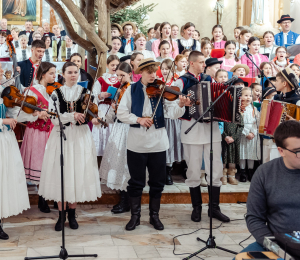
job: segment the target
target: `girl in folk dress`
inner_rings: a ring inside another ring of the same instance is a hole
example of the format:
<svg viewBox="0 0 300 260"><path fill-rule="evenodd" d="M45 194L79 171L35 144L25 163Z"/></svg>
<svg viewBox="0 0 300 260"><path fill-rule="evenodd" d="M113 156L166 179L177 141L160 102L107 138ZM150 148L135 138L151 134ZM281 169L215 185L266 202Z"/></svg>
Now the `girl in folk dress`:
<svg viewBox="0 0 300 260"><path fill-rule="evenodd" d="M24 163L25 173L27 181L35 184L39 185L41 174L42 166L46 144L51 130L53 126L46 112L40 112L44 114L45 120L39 118L37 121L28 123L25 132L24 137L21 148L21 155ZM27 95L34 96L37 100L37 106L46 110L48 110L48 104L50 97L46 89L48 83L52 83L55 81L56 73L56 67L54 64L46 62L42 62L38 69L36 78L37 78L39 84L32 86L29 91ZM50 208L45 200L42 196L39 196L39 201L38 206L41 212L48 213L50 212Z"/></svg>
<svg viewBox="0 0 300 260"><path fill-rule="evenodd" d="M112 47L110 51L106 53L108 58L111 55L115 55L119 57L120 58L126 55L124 53L120 53L119 51L122 46L122 42L120 37L118 37L114 36L113 38L112 36Z"/></svg>
<svg viewBox="0 0 300 260"><path fill-rule="evenodd" d="M223 27L220 25L215 25L212 30L213 39L212 37L211 41L214 46L214 49L224 49L226 41L223 40L224 35L223 31Z"/></svg>
<svg viewBox="0 0 300 260"><path fill-rule="evenodd" d="M115 104L113 104L108 113L106 117L107 122L114 123L111 133L108 140L104 155L101 162L100 171L99 169L100 174L101 182L108 187L112 189L120 190L120 201L117 205L113 206L112 212L116 214L126 212L130 210L129 202L129 198L127 192L128 181L130 177L129 171L127 163L127 138L130 125L123 123L117 119L117 112ZM124 62L118 66L116 73L121 86L124 84L131 82L132 69L130 65ZM123 86L125 88L127 87Z"/></svg>
<svg viewBox="0 0 300 260"><path fill-rule="evenodd" d="M181 119L171 119L168 115L167 111L165 111L165 127L168 135L169 141L169 148L166 152L166 185L173 185L172 175L171 177L172 166L174 162L179 162L183 161L183 149L180 136L181 134ZM166 81L166 86L171 86L175 84L172 71L170 72L172 68L172 60L166 58L161 64L160 69L161 67L162 79L165 83ZM176 104L176 102L169 101L164 99L166 105Z"/></svg>
<svg viewBox="0 0 300 260"><path fill-rule="evenodd" d="M239 36L241 32L244 28L240 26L238 28L237 26L234 30L234 36L236 41L238 42L239 40Z"/></svg>
<svg viewBox="0 0 300 260"><path fill-rule="evenodd" d="M262 97L262 86L260 84L256 83L252 83L250 86L250 87L252 90L252 101L255 102L261 103Z"/></svg>
<svg viewBox="0 0 300 260"><path fill-rule="evenodd" d="M109 85L117 88L120 86L120 82L118 80L116 73L116 69L119 63L119 59L116 55L112 55L107 58L107 63L108 73L105 73L95 82L93 90L94 95L97 96L100 102L98 105L98 110L102 112L103 115L105 115L110 106L111 102L110 98L111 94L107 92ZM92 128L92 132L96 147L97 156L103 156L107 141L108 141L109 135L111 131L112 125L113 124L109 124L109 127L105 128L104 127L100 128Z"/></svg>
<svg viewBox="0 0 300 260"><path fill-rule="evenodd" d="M237 44L236 53L239 59L240 58L246 53L242 50L245 49L243 48L248 49L248 47L247 45L249 40L252 35L251 31L247 29L243 29L245 30L242 30L239 36L239 40Z"/></svg>
<svg viewBox="0 0 300 260"><path fill-rule="evenodd" d="M158 48L159 50L160 56L156 58L156 62L157 61L161 62L166 59L171 59L173 61L174 59L170 57L171 46L169 42L164 40L162 41L161 41Z"/></svg>
<svg viewBox="0 0 300 260"><path fill-rule="evenodd" d="M175 60L176 70L175 72L179 77L185 74L186 72L187 65L187 61L186 57L183 56L185 55L180 54L176 56Z"/></svg>
<svg viewBox="0 0 300 260"><path fill-rule="evenodd" d="M135 37L134 39L135 49L134 51L129 53L130 54L132 54L136 52L142 53L144 57L144 59L149 58L153 58L155 61L155 55L153 51L150 51L146 50L146 41L147 43L146 36L142 33L138 33Z"/></svg>
<svg viewBox="0 0 300 260"><path fill-rule="evenodd" d="M209 58L211 58L210 53L211 55L211 51L213 47L213 46L210 41L206 40L202 40L201 43L201 51L204 55L206 61Z"/></svg>
<svg viewBox="0 0 300 260"><path fill-rule="evenodd" d="M223 61L223 63L221 65L221 69L223 69L227 71L230 71L236 64L240 64L241 62L237 57L235 53L236 45L236 44L234 41L230 40L225 43L225 53L224 57L218 59L221 61Z"/></svg>
<svg viewBox="0 0 300 260"><path fill-rule="evenodd" d="M271 61L275 58L276 54L277 53L275 53L278 46L275 43L275 37L273 32L271 31L266 31L263 35L263 39L265 44L264 45L260 47L260 53L263 54L269 54L269 61Z"/></svg>
<svg viewBox="0 0 300 260"><path fill-rule="evenodd" d="M175 24L174 23L171 27L171 36L173 40L177 41L179 33L179 27Z"/></svg>
<svg viewBox="0 0 300 260"><path fill-rule="evenodd" d="M52 94L57 96L57 107L59 111L61 120L65 127L66 141L63 142L64 158L64 189L65 203L68 202L69 206L68 215L69 225L71 229L78 229L78 224L75 218L75 210L78 202L94 201L101 196L101 192L98 168L97 167L97 155L92 135L84 115L81 111L81 97L86 93L86 89L77 84L77 79L79 74L77 66L71 62L66 62L62 69L63 75L65 79L65 84L60 88L55 90ZM62 231L61 219L66 220L66 215L62 216L61 193L61 182L60 151L61 147L60 140L60 130L58 118L51 119L54 126L47 143L42 167L39 192L45 199L58 201L59 217L55 227L56 231ZM55 111L53 100L49 98L49 110L53 109ZM92 121L93 124L99 127L98 121L95 117ZM98 101L96 95L95 102ZM101 110L98 115L101 116Z"/></svg>
<svg viewBox="0 0 300 260"><path fill-rule="evenodd" d="M153 27L152 27L148 29L147 34L147 41L149 41L153 38L155 37L155 31Z"/></svg>
<svg viewBox="0 0 300 260"><path fill-rule="evenodd" d="M178 48L177 42L171 39L171 25L167 22L165 22L160 25L160 39L155 40L152 44L152 50L154 53L156 57L158 57L160 56L159 51L159 47L161 42L163 41L167 41L170 43L171 47L171 51L169 55L171 57L174 59L179 53Z"/></svg>
<svg viewBox="0 0 300 260"><path fill-rule="evenodd" d="M195 30L195 26L193 23L189 22L182 27L182 36L181 38L177 40L178 44L179 52L181 55L184 50L187 50L191 51L196 50L200 51L201 47L199 41L198 41L194 39L193 38Z"/></svg>
<svg viewBox="0 0 300 260"><path fill-rule="evenodd" d="M275 55L276 55L274 59L271 62L272 72L272 76L275 77L276 77L277 74L288 66L289 66L290 62L288 58L287 57L287 51L286 47L281 46L276 49Z"/></svg>
<svg viewBox="0 0 300 260"><path fill-rule="evenodd" d="M248 179L250 182L254 173L253 169L255 160L260 160L261 155L260 152L260 139L258 133L258 126L260 118L259 117L259 113L256 108L251 104L252 100L252 92L251 88L244 88L242 91L242 102L245 102L246 107L243 116L244 127L242 133L240 144L240 167L241 171L240 180L242 182L246 182L247 178L245 169L246 165L246 161L247 159L248 171Z"/></svg>
<svg viewBox="0 0 300 260"><path fill-rule="evenodd" d="M250 56L251 54L251 59L254 61L258 68L262 62L268 62L268 58L266 56L259 53L260 46L260 42L259 38L255 37L251 37L248 42L249 52ZM259 70L256 67L246 55L245 53L241 58L241 63L246 65L250 68L250 72L249 73L246 77L254 78L260 74Z"/></svg>
<svg viewBox="0 0 300 260"><path fill-rule="evenodd" d="M137 69L138 65L140 62L140 61L144 59L144 57L142 53L136 52L132 54L130 58L130 65L131 65L133 70L132 73L132 81L135 82L139 81L141 77L141 75L140 74L136 74L135 75L134 70Z"/></svg>

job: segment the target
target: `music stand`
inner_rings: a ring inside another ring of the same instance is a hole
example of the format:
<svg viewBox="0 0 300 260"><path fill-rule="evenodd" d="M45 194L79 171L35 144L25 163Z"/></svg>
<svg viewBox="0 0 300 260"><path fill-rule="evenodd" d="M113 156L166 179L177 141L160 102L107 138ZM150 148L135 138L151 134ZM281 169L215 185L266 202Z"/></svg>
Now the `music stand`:
<svg viewBox="0 0 300 260"><path fill-rule="evenodd" d="M213 117L214 107L215 105L218 101L232 86L233 82L231 82L231 83L221 95L213 102L212 101L210 105L206 110L185 132L185 134L188 134L195 125L203 118L206 113L210 112L210 135L211 133L210 140L210 186L213 182ZM187 260L193 257L206 250L207 249L211 249L215 248L237 255L238 253L233 251L216 245L215 238L212 233L213 228L212 227L212 202L213 194L212 189L209 189L209 204L210 222L209 233L209 237L207 241L205 241L197 237L197 241L200 241L206 244L206 246L187 257L182 260Z"/></svg>
<svg viewBox="0 0 300 260"><path fill-rule="evenodd" d="M62 209L61 213L63 217L65 211L64 207L64 175L63 171L64 167L63 148L63 138L66 142L66 137L64 131L65 127L62 123L60 119L60 116L57 107L56 103L57 97L55 96L51 96L54 102L54 106L56 111L59 123L60 129L60 134L61 152L60 156L61 176L61 193ZM39 259L52 259L57 258L62 259L64 260L69 258L67 257L78 258L91 257L95 257L99 256L97 254L81 255L68 255L68 253L65 247L65 236L64 217L61 218L62 230L62 243L61 250L59 254L60 255L50 256L29 257L27 257L23 258L26 260Z"/></svg>

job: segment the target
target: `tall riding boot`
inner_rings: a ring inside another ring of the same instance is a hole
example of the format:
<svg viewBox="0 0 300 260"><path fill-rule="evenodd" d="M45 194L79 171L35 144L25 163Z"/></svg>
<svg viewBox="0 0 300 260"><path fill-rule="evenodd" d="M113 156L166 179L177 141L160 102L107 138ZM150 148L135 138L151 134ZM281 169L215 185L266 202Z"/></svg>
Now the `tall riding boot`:
<svg viewBox="0 0 300 260"><path fill-rule="evenodd" d="M129 212L130 210L129 200L129 196L127 192L125 191L120 191L120 201L119 205L112 209L111 212L115 213L116 214L122 213L125 212Z"/></svg>
<svg viewBox="0 0 300 260"><path fill-rule="evenodd" d="M228 180L229 184L233 185L237 185L238 183L238 182L235 177L235 175L237 171L236 169L231 168L229 169L228 170Z"/></svg>
<svg viewBox="0 0 300 260"><path fill-rule="evenodd" d="M160 202L161 198L154 198L150 197L149 206L150 225L151 224L152 224L156 230L162 230L164 229L164 225L162 223L159 218Z"/></svg>
<svg viewBox="0 0 300 260"><path fill-rule="evenodd" d="M50 209L46 200L41 196L39 196L38 208L39 208L41 212L46 213L50 213Z"/></svg>
<svg viewBox="0 0 300 260"><path fill-rule="evenodd" d="M62 211L59 211L59 218L55 226L55 231L61 231L62 229L61 221L62 219ZM64 211L64 215L63 217L65 223L66 220L66 211Z"/></svg>
<svg viewBox="0 0 300 260"><path fill-rule="evenodd" d="M241 169L240 172L240 177L239 181L242 182L247 182L247 178L246 171L245 169Z"/></svg>
<svg viewBox="0 0 300 260"><path fill-rule="evenodd" d="M201 170L201 176L200 180L201 178L201 182L200 186L203 187L207 187L207 185L208 185L206 180L205 177L205 170Z"/></svg>
<svg viewBox="0 0 300 260"><path fill-rule="evenodd" d="M201 221L202 205L202 201L201 190L200 186L196 186L198 187L190 187L190 194L192 202L193 209L191 217L191 220L195 222L199 222Z"/></svg>
<svg viewBox="0 0 300 260"><path fill-rule="evenodd" d="M1 224L1 219L0 222L0 239L3 240L8 240L9 238L9 237L3 230Z"/></svg>
<svg viewBox="0 0 300 260"><path fill-rule="evenodd" d="M129 231L133 230L137 227L136 226L140 225L141 207L141 196L137 197L130 197L129 199L131 211L131 218L129 222L127 224L125 228Z"/></svg>
<svg viewBox="0 0 300 260"><path fill-rule="evenodd" d="M173 180L171 175L172 167L166 166L166 185L173 185Z"/></svg>
<svg viewBox="0 0 300 260"><path fill-rule="evenodd" d="M71 229L78 229L79 226L76 220L76 215L75 213L76 209L71 209L71 207L68 211L68 217L69 225Z"/></svg>
<svg viewBox="0 0 300 260"><path fill-rule="evenodd" d="M227 175L228 169L227 168L223 168L223 177L221 178L222 184L223 185L227 185Z"/></svg>
<svg viewBox="0 0 300 260"><path fill-rule="evenodd" d="M221 213L219 205L220 201L219 202L220 195L220 191L221 187L209 186L208 185L208 189L209 193L211 188L212 190L213 198L209 198L210 200L212 199L212 217L217 219L223 222L230 222L230 219L225 215ZM208 215L210 218L210 208L208 210ZM210 206L210 204L208 205Z"/></svg>

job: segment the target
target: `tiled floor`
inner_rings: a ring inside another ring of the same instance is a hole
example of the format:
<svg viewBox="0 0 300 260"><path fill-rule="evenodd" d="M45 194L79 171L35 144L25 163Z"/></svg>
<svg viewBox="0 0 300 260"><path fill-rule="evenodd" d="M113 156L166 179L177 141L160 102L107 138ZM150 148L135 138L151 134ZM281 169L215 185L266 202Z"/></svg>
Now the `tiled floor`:
<svg viewBox="0 0 300 260"><path fill-rule="evenodd" d="M159 259L176 260L183 259L187 254L181 256L173 254L173 240L174 236L195 231L200 228L204 228L189 236L181 236L175 239L176 249L175 254L192 253L205 245L195 239L199 237L206 240L208 235L209 220L207 214L207 204L203 208L202 221L198 223L190 221L191 205L181 204L166 204L161 206L160 217L166 228L162 231L157 231L149 224L148 205L142 205L141 225L133 231L127 232L124 228L130 217L130 213L114 215L110 212L111 205L82 205L77 209L79 230L71 230L66 222L66 246L69 254L98 254L98 259L145 259L150 260ZM31 209L20 215L5 220L4 227L6 232L10 235L10 239L6 241L0 241L0 260L22 260L26 256L36 256L55 255L59 253L61 242L61 233L53 230L59 213L51 208L51 213L47 214L41 213L35 205ZM230 204L221 204L222 212L226 214L232 219L242 219L224 224L213 231L218 245L239 252L242 248L237 244L250 235L243 219L246 212L246 205ZM200 257L210 260L231 260L234 255L218 250L209 249L203 252ZM220 221L214 220L213 227L220 226ZM242 245L246 245L254 241L252 237ZM81 258L68 258L72 260ZM89 260L94 258L84 258Z"/></svg>

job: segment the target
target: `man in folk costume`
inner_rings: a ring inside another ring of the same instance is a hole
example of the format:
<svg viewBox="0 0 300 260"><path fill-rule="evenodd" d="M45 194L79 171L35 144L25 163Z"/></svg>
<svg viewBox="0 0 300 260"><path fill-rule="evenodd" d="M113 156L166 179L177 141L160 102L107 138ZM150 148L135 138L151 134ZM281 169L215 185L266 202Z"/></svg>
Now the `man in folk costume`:
<svg viewBox="0 0 300 260"><path fill-rule="evenodd" d="M122 45L119 51L121 53L127 54L126 55L134 50L134 41L133 34L136 30L136 26L133 22L127 21L129 22L125 22L121 25L123 30L123 35L121 39L122 43Z"/></svg>
<svg viewBox="0 0 300 260"><path fill-rule="evenodd" d="M285 46L285 44L289 44L291 45L296 44L300 44L300 39L299 34L296 33L291 31L292 22L294 21L294 18L292 18L288 15L282 15L280 20L277 21L277 23L281 25L282 30L281 32L275 35L275 41L276 45L281 46Z"/></svg>
<svg viewBox="0 0 300 260"><path fill-rule="evenodd" d="M18 62L18 65L21 69L20 81L24 88L29 87L34 78L36 74L37 69L44 55L44 54L46 47L44 41L40 40L36 40L32 42L31 49L32 54L30 58L24 61L20 62Z"/></svg>
<svg viewBox="0 0 300 260"><path fill-rule="evenodd" d="M186 105L190 104L189 98L180 96L176 101L164 104L163 99L159 99L159 96L155 97L149 97L146 91L148 83L153 83L156 77L156 72L160 63L150 58L141 61L135 72L137 74L141 74L142 78L137 82L128 87L120 102L118 109L118 119L122 122L130 125L127 142L127 160L130 176L127 189L130 198L131 218L126 226L126 230L133 230L140 224L141 208L141 198L146 179L146 168L148 169L150 190L149 194L150 198L149 206L150 214L150 223L158 230L163 230L164 226L159 219L160 202L166 179L166 152L169 148L169 142L163 116L167 114L169 118L176 119L182 116L184 113ZM153 113L158 102L158 106L155 115Z"/></svg>
<svg viewBox="0 0 300 260"><path fill-rule="evenodd" d="M184 150L184 155L188 168L186 173L187 177L185 183L189 186L193 209L191 217L192 222L201 222L202 204L202 199L200 186L201 180L201 175L202 157L204 153L205 170L208 175L207 181L209 190L212 188L213 198L211 198L213 207L212 210L212 217L224 222L229 222L230 220L227 216L221 213L219 205L220 190L222 185L221 178L223 174L223 167L221 159L221 143L222 139L218 124L218 122L213 122L213 149L214 153L213 160L213 183L210 183L210 163L209 159L210 155L210 124L198 122L187 135L185 132L196 120L189 116L189 110L187 107L183 118L181 132L181 140ZM189 69L187 73L182 76L176 81L176 85L181 89L183 94L188 94L188 89L202 81L207 81L212 82L212 78L210 76L203 73L205 66L205 57L200 51L192 51L189 56ZM208 216L210 211L208 209Z"/></svg>

